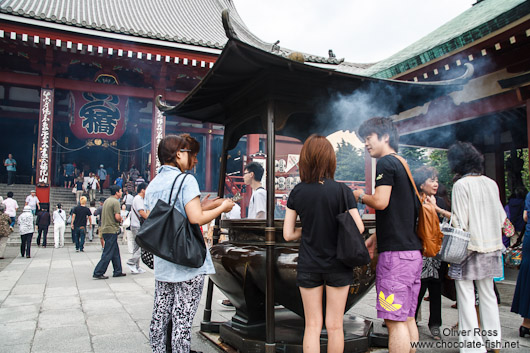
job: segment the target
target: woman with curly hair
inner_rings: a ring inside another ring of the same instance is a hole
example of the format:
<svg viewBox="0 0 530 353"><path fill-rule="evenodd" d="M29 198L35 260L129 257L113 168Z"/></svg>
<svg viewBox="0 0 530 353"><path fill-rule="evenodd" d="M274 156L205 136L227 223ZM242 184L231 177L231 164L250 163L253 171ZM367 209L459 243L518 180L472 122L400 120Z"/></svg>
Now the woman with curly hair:
<svg viewBox="0 0 530 353"><path fill-rule="evenodd" d="M452 224L470 233L470 239L468 247L468 255L462 263L457 265L451 264L449 271L449 276L455 279L459 316L459 330L464 333L459 336L459 340L464 346L459 352L487 352L485 347L496 350L501 348L501 330L498 306L493 284L493 278L501 276L503 272L502 253L502 228L506 215L499 197L499 190L495 181L483 175L483 156L472 144L465 142L457 142L448 150L448 160L451 171L461 176L453 186L451 203L453 211ZM479 297L479 310L481 321L480 326L475 309L475 298L474 283Z"/></svg>

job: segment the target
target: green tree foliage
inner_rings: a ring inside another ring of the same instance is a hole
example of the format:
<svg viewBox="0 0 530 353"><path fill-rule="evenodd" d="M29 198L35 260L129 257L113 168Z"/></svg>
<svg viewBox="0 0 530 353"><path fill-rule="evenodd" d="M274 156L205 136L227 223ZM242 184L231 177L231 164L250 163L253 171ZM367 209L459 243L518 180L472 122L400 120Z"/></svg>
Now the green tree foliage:
<svg viewBox="0 0 530 353"><path fill-rule="evenodd" d="M358 181L365 181L365 174L363 150L355 147L350 143L342 139L337 145L338 149L336 150L337 166L335 174L335 179L339 180Z"/></svg>
<svg viewBox="0 0 530 353"><path fill-rule="evenodd" d="M529 163L529 158L528 149L520 149L516 151L518 155L524 161L522 172L521 171L522 176L522 180L526 190L530 191L530 186ZM509 175L508 171L506 167L506 162L511 155L511 151L507 151L504 153L505 171L505 185L506 199L508 200L512 192L510 183L509 179Z"/></svg>
<svg viewBox="0 0 530 353"><path fill-rule="evenodd" d="M426 150L424 148L410 147L400 147L400 155L405 158L407 162L412 173L418 168L427 164Z"/></svg>

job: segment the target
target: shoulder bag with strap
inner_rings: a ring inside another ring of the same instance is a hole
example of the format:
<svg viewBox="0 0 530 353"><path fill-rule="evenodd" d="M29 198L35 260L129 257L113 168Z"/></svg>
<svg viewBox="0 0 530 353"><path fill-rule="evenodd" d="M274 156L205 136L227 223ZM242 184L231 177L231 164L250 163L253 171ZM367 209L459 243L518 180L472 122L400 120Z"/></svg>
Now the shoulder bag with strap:
<svg viewBox="0 0 530 353"><path fill-rule="evenodd" d="M347 192L351 192L347 186L341 183L339 184L342 189L342 194L344 198L344 203L345 211L337 215L336 218L338 227L337 231L337 259L347 266L350 267L363 266L371 262L370 256L365 244L365 240L358 228L353 218L349 212L348 197Z"/></svg>
<svg viewBox="0 0 530 353"><path fill-rule="evenodd" d="M392 155L397 158L403 165L406 171L420 204L416 231L418 236L421 240L423 245L423 256L428 257L435 257L439 252L441 248L443 237L443 235L440 229L439 219L434 205L427 203L423 203L407 163L404 158L396 154Z"/></svg>
<svg viewBox="0 0 530 353"><path fill-rule="evenodd" d="M136 210L134 206L134 202L131 207L131 208L134 212L139 221L140 225L141 226L142 226L145 220Z"/></svg>
<svg viewBox="0 0 530 353"><path fill-rule="evenodd" d="M161 199L158 200L155 206L143 224L136 236L136 241L139 246L159 257L179 265L195 268L201 267L204 263L206 256L206 247L201 230L198 224L192 224L174 207L177 201L179 193L186 178L189 174L185 173L181 183L176 194L175 200L171 204L171 199L175 184L180 175L180 173L175 179L172 186L168 202Z"/></svg>

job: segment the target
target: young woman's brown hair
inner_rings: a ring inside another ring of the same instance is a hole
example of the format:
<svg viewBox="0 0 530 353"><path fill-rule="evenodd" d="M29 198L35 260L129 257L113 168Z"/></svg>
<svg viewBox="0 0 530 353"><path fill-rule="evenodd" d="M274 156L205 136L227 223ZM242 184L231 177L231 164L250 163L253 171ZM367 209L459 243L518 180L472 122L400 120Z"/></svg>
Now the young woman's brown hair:
<svg viewBox="0 0 530 353"><path fill-rule="evenodd" d="M200 146L198 142L188 134L184 134L180 135L168 135L161 140L158 147L158 157L162 165L167 164L178 167L181 171L190 170L193 166L193 157L199 152ZM177 164L176 155L179 150L185 152L189 153L188 164L187 166L180 166Z"/></svg>
<svg viewBox="0 0 530 353"><path fill-rule="evenodd" d="M311 135L305 142L301 151L299 165L299 169L301 181L307 183L313 183L321 181L325 178L334 179L334 176L336 168L336 157L335 152L330 142L325 137L316 135Z"/></svg>

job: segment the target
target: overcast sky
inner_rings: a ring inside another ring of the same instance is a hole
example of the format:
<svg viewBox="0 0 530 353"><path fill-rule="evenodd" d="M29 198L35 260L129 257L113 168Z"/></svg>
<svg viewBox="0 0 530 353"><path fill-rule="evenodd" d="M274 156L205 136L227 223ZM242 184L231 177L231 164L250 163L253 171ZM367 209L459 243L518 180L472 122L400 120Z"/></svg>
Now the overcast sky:
<svg viewBox="0 0 530 353"><path fill-rule="evenodd" d="M280 46L316 55L326 56L331 48L338 58L345 58L348 62L361 63L377 62L388 57L416 41L471 7L475 0L305 0L233 0L240 15L250 30L265 42L274 42L280 39Z"/></svg>

